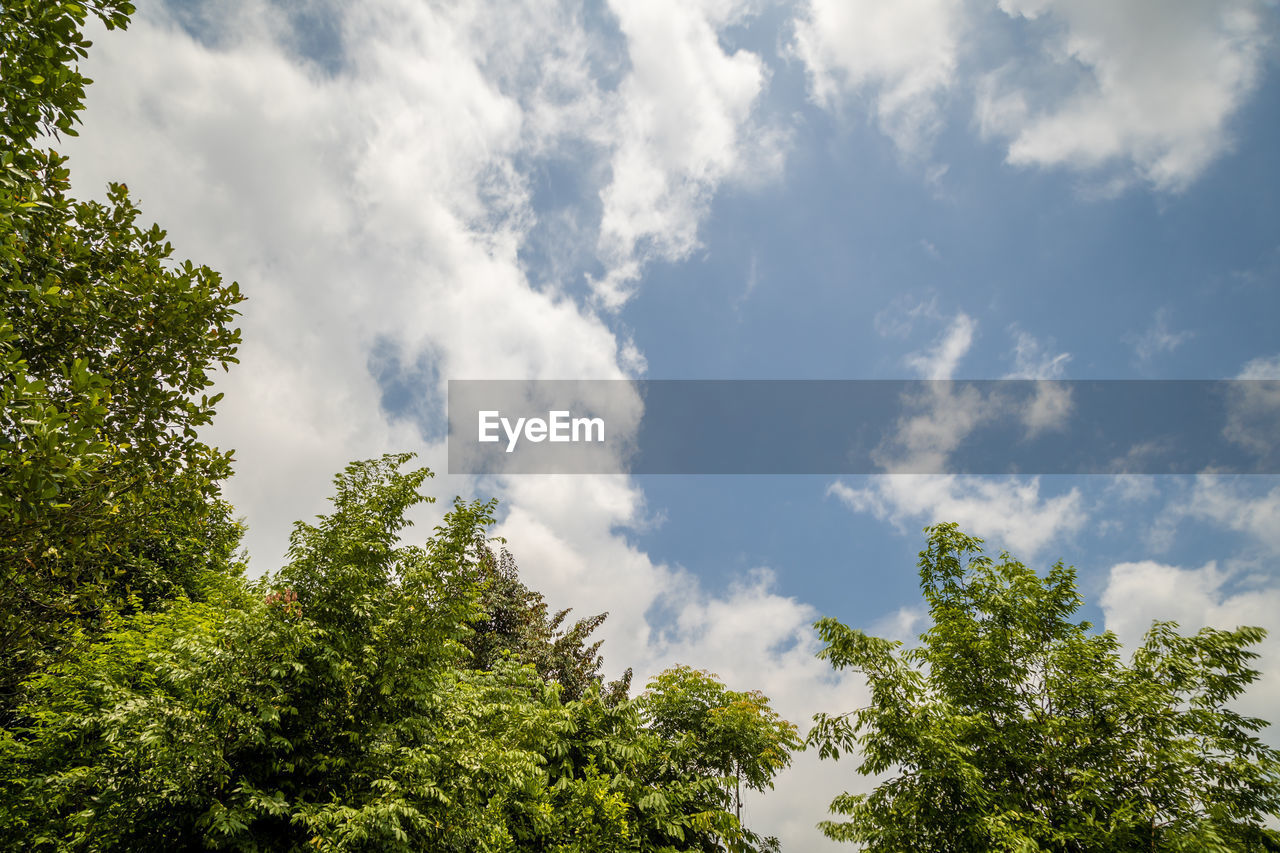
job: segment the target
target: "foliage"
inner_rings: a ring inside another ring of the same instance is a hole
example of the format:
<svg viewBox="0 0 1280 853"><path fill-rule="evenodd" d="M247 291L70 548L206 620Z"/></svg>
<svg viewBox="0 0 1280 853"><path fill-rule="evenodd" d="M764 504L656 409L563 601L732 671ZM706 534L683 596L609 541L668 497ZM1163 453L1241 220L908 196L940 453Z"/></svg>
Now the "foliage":
<svg viewBox="0 0 1280 853"><path fill-rule="evenodd" d="M602 687L606 701L613 702L626 698L632 676L629 668L619 680L604 685L602 672L603 658L598 654L602 641L587 644L588 637L607 619L607 612L577 621L567 630L560 629L571 609L562 609L551 615L542 594L530 589L521 582L514 557L504 548L498 551L485 547L477 568L477 577L481 584L480 603L482 616L471 624L472 634L464 643L472 655L471 666L481 670L492 669L504 656L510 656L522 663L532 665L541 677L560 685L562 699L578 700L593 686Z"/></svg>
<svg viewBox="0 0 1280 853"><path fill-rule="evenodd" d="M173 263L163 230L138 226L139 212L122 184L112 185L105 203L72 200L64 157L37 147L40 135L74 135L87 81L74 66L90 46L80 32L91 13L111 28L124 27L133 5L117 0L78 3L20 0L0 5L0 134L5 142L0 158L0 514L0 585L0 725L16 700L17 681L54 658L66 633L104 625L113 609L150 606L177 595L199 596L210 566L228 570L239 532L217 490L230 457L198 441L196 429L210 420L218 397L206 397L212 367L233 363L239 333L230 327L240 291L207 268Z"/></svg>
<svg viewBox="0 0 1280 853"><path fill-rule="evenodd" d="M840 716L818 715L807 740L826 758L861 749L860 773L885 777L870 794L841 794L830 807L848 820L821 824L829 838L862 842L867 850L1000 851L1240 851L1280 849L1280 835L1263 827L1280 805L1280 756L1256 736L1267 722L1238 714L1227 707L1257 676L1248 647L1264 637L1261 628L1207 629L1182 637L1172 623L1155 623L1127 664L1114 635L1070 619L1081 604L1073 570L1058 563L1043 577L1007 555L997 562L982 554L982 542L945 523L928 529L928 548L920 554L920 582L934 622L917 647L900 650L901 644L868 635L827 618L816 624L826 646L820 654L836 668L863 672L871 692L871 705Z"/></svg>
<svg viewBox="0 0 1280 853"><path fill-rule="evenodd" d="M773 711L766 696L759 691L738 692L729 690L711 674L678 665L653 678L641 700L641 705L653 731L671 744L670 761L684 772L715 775L732 778L732 792L726 787L722 808L733 807L736 814L741 815L741 786L760 792L772 788L772 778L790 763L790 752L800 745L796 727Z"/></svg>
<svg viewBox="0 0 1280 853"><path fill-rule="evenodd" d="M205 847L236 850L748 850L757 840L726 807L724 767L752 768L753 731L790 732L758 694L736 694L698 674L698 696L719 697L699 720L685 674L663 676L640 701L608 696L593 682L577 700L562 701L563 688L509 654L486 670L472 669L466 644L480 618L493 503L457 503L424 546L402 546L397 540L428 471L401 472L406 455L350 465L337 479L333 513L295 528L288 567L254 585L229 576L201 602L179 598L159 610L116 617L104 637L79 641L74 652L30 680L21 720L0 746L0 835L30 849L145 850ZM784 735L745 781L760 788L784 763L791 740ZM707 763L696 758L702 736L718 757Z"/></svg>

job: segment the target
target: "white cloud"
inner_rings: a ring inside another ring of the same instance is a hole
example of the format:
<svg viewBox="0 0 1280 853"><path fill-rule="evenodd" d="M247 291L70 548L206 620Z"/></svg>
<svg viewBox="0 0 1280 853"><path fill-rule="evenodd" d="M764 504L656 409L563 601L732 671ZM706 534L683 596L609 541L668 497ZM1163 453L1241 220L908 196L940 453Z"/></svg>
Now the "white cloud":
<svg viewBox="0 0 1280 853"><path fill-rule="evenodd" d="M955 522L964 530L1018 554L1034 556L1062 535L1080 530L1088 519L1082 496L1075 487L1065 494L1049 497L1040 495L1040 478L996 478L927 474L891 474L871 477L867 485L857 488L838 480L827 490L855 512L868 513L880 520L887 520L902 529L909 519L916 525Z"/></svg>
<svg viewBox="0 0 1280 853"><path fill-rule="evenodd" d="M1280 707L1280 591L1273 577L1266 586L1233 588L1234 575L1211 562L1198 569L1186 569L1150 561L1117 564L1111 569L1101 603L1105 616L1105 628L1114 631L1127 648L1136 648L1153 620L1176 621L1183 633L1192 633L1205 626L1228 630L1245 625L1264 627L1268 632L1267 639L1253 649L1263 656L1252 665L1263 674L1236 706L1246 713L1269 719L1273 725L1264 735L1273 744L1280 738L1274 711Z"/></svg>
<svg viewBox="0 0 1280 853"><path fill-rule="evenodd" d="M760 57L743 49L728 54L719 43L719 30L742 20L751 10L748 4L718 0L703 2L653 0L643 3L610 3L626 38L631 67L619 88L617 109L609 138L611 181L601 192L603 207L598 250L607 272L591 283L602 305L615 310L628 299L645 263L652 259L674 261L686 258L698 245L698 227L719 184L730 179L756 181L778 172L786 135L757 123L752 111L767 82L767 69Z"/></svg>
<svg viewBox="0 0 1280 853"><path fill-rule="evenodd" d="M904 360L905 365L914 370L924 379L951 379L959 363L968 352L972 344L978 322L965 313L960 313L951 322L932 347L925 351L910 354Z"/></svg>
<svg viewBox="0 0 1280 853"><path fill-rule="evenodd" d="M894 435L877 446L872 455L875 462L885 471L899 473L929 473L949 470L949 457L975 429L1004 413L1004 406L972 385L954 385L949 382L931 382L902 395L903 414L898 420Z"/></svg>
<svg viewBox="0 0 1280 853"><path fill-rule="evenodd" d="M1031 439L1046 431L1066 429L1075 406L1071 389L1050 381L1035 381L1033 394L1018 394L1019 390L984 382L955 382L947 380L912 384L900 394L901 411L892 434L883 438L870 454L879 469L889 473L919 474L938 473L967 468L965 464L955 465L951 455L976 431L986 427L1000 427L1015 422L1022 426L1025 438ZM937 363L951 358L947 351L957 336L954 323L937 346L921 359L925 369L937 369Z"/></svg>
<svg viewBox="0 0 1280 853"><path fill-rule="evenodd" d="M1156 0L1116 3L1105 0L1001 0L999 7L1008 16L1043 22L1041 51L1036 63L1010 62L979 81L977 116L983 132L1009 138L1008 161L1013 164L1093 170L1117 165L1158 190L1176 191L1183 188L1230 145L1229 121L1259 84L1264 50L1268 45L1265 3L1258 0L1212 2ZM1052 79L1056 82L1039 87L1025 81Z"/></svg>
<svg viewBox="0 0 1280 853"><path fill-rule="evenodd" d="M914 0L889 4L863 0L809 0L797 14L791 52L802 60L809 75L812 100L837 114L853 99L864 99L882 131L908 156L926 157L945 120L945 106L961 92L974 96L974 120L981 136L1007 142L1007 161L1015 166L1065 167L1091 176L1095 193L1115 194L1137 179L1160 191L1181 191L1231 145L1230 122L1258 86L1270 40L1268 0L1129 0L999 0L997 10L956 0ZM977 37L1003 22L1009 39Z"/></svg>
<svg viewBox="0 0 1280 853"><path fill-rule="evenodd" d="M1107 493L1115 496L1118 500L1132 504L1149 501L1159 496L1161 492L1157 486L1155 477L1148 475L1120 474L1108 477L1106 488Z"/></svg>
<svg viewBox="0 0 1280 853"><path fill-rule="evenodd" d="M1280 380L1280 354L1269 357L1259 357L1248 362L1241 370L1235 379L1244 380Z"/></svg>
<svg viewBox="0 0 1280 853"><path fill-rule="evenodd" d="M847 96L867 92L878 125L907 155L924 156L940 126L942 100L955 80L960 40L965 19L961 0L903 0L891 4L868 0L809 0L797 18L792 52L802 60L808 72L813 100L826 109L839 110Z"/></svg>
<svg viewBox="0 0 1280 853"><path fill-rule="evenodd" d="M530 26L518 31L539 44L568 45L551 71L503 80L491 64L521 47L491 40L497 24L548 8L472 7L443 10L424 4L388 0L348 8L343 23L345 66L330 77L296 61L276 39L281 25L256 26L272 16L269 5L246 3L216 23L224 29L206 45L187 36L158 10L139 16L126 34L100 34L86 67L93 78L83 135L69 146L80 192L99 192L108 179L126 178L147 214L166 225L181 256L193 257L240 281L249 299L244 308L242 364L219 382L227 394L211 436L237 451L237 474L228 491L251 525L248 543L261 570L276 563L292 519L321 511L329 477L349 459L415 447L434 468L444 469L442 448L424 446L411 422L387 420L366 364L372 341L384 337L403 347L409 362L426 355L440 377L619 377L643 367L643 357L628 340L619 340L594 313L558 293L530 288L516 254L533 218L525 178L515 166L520 154L543 151L558 134L596 132L591 114L566 107L564 89L582 83L583 35ZM529 87L511 95L499 83ZM443 389L423 387L427 400ZM443 491L469 491L463 483Z"/></svg>
<svg viewBox="0 0 1280 853"><path fill-rule="evenodd" d="M1013 353L1014 369L1003 378L1012 379L1058 380L1064 378L1067 364L1071 357L1069 353L1052 353L1053 341L1042 342L1015 325L1009 328L1015 340ZM1068 387L1050 382L1037 382L1035 396L1022 415L1022 421L1031 436L1050 430L1064 428L1073 407L1072 394Z"/></svg>
<svg viewBox="0 0 1280 853"><path fill-rule="evenodd" d="M1214 523L1228 530L1247 535L1254 543L1263 547L1273 555L1280 555L1280 485L1265 491L1256 487L1274 481L1272 477L1259 482L1249 478L1242 479L1225 478L1209 475L1200 475L1195 477L1190 491L1170 503L1155 525L1156 535L1168 540L1172 538L1167 534L1177 529L1179 520L1189 518Z"/></svg>

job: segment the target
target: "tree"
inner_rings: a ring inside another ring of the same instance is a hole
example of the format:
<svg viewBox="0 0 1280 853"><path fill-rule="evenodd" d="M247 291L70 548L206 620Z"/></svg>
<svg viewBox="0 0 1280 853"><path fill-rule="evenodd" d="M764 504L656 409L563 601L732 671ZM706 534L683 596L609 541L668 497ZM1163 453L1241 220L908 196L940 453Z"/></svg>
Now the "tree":
<svg viewBox="0 0 1280 853"><path fill-rule="evenodd" d="M1126 664L1115 636L1070 619L1081 605L1074 570L1058 562L1043 578L1004 552L998 562L982 554L982 540L965 535L950 523L927 528L928 546L919 556L921 584L933 621L916 648L865 634L827 617L816 624L825 646L820 655L835 667L863 672L872 695L869 706L842 715L818 714L807 740L827 759L860 749L859 773L885 777L870 794L840 794L830 809L847 820L820 825L829 838L861 842L870 851L1244 851L1280 849L1280 836L1263 824L1280 806L1280 755L1257 738L1266 721L1241 715L1226 707L1260 674L1248 665L1258 655L1247 648L1265 636L1261 628L1205 629L1192 636L1178 635L1175 624L1156 622Z"/></svg>
<svg viewBox="0 0 1280 853"><path fill-rule="evenodd" d="M211 369L232 364L240 334L231 326L241 294L206 267L174 263L163 230L138 226L139 214L123 184L112 184L105 204L70 199L65 157L36 146L40 136L74 135L87 81L74 66L90 46L81 33L90 13L112 29L125 26L134 6L122 0L17 0L0 5L0 278L0 589L0 726L17 700L17 682L55 658L63 639L81 628L101 627L118 608L149 607L176 595L200 596L210 566L228 570L240 533L218 491L231 457L199 442L196 429L210 421L219 395L207 397Z"/></svg>
<svg viewBox="0 0 1280 853"><path fill-rule="evenodd" d="M702 675L699 695L719 697L710 705L682 701L674 688L656 691L661 700L607 696L595 681L575 700L562 701L563 686L512 655L498 656L487 669L474 669L466 645L481 619L494 503L458 502L423 545L401 544L406 509L427 498L418 492L429 471L402 471L407 454L352 464L335 479L334 511L312 523L296 525L286 568L257 583L224 574L202 602L176 597L154 609L116 614L101 635L78 638L56 662L28 679L15 725L0 734L0 849L166 850L171 849L283 850L600 851L754 850L758 840L728 807L726 776L736 761L747 784L762 784L785 763L790 737L774 738L771 751L756 757L757 741L732 734L757 731L756 717L774 732L792 732L757 694L734 694ZM695 705L702 715L667 711Z"/></svg>
<svg viewBox="0 0 1280 853"><path fill-rule="evenodd" d="M796 727L773 711L767 697L759 691L740 692L729 690L711 674L684 666L677 666L665 671L650 681L641 699L643 712L653 730L671 745L669 756L672 764L688 772L717 775L732 781L724 790L724 808L731 808L741 818L741 787L762 792L773 787L772 778L790 764L790 752L800 745Z"/></svg>
<svg viewBox="0 0 1280 853"><path fill-rule="evenodd" d="M603 659L598 653L603 641L587 642L590 636L607 618L607 612L576 621L568 630L560 629L571 609L562 609L551 615L542 594L527 587L520 579L516 560L505 547L497 552L485 545L477 569L477 578L481 585L480 600L481 617L471 625L472 633L464 643L472 655L471 666L479 670L490 670L506 655L521 663L532 665L541 677L559 684L563 700L579 700L592 685L602 687L607 701L626 699L632 674L628 668L621 678L604 686Z"/></svg>

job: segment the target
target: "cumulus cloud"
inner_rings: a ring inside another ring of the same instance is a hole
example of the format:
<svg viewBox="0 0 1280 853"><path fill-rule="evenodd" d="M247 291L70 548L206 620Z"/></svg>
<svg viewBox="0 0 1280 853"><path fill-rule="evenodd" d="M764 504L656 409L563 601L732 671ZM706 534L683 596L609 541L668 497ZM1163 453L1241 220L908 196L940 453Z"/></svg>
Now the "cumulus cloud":
<svg viewBox="0 0 1280 853"><path fill-rule="evenodd" d="M786 134L758 122L753 111L769 77L763 59L748 50L726 52L720 42L719 31L744 19L751 11L749 4L724 0L689 2L657 0L644 3L610 3L626 39L631 67L618 92L617 112L611 134L610 183L600 191L603 207L598 250L607 272L591 283L602 305L615 310L628 299L644 264L651 259L674 261L687 257L698 245L698 227L719 184L728 179L758 180L779 170Z"/></svg>
<svg viewBox="0 0 1280 853"><path fill-rule="evenodd" d="M915 0L890 4L809 0L797 14L791 52L805 64L813 100L821 107L841 113L849 102L862 102L903 154L925 155L947 117L945 107L961 93L972 98L974 123L982 136L1006 144L1006 160L1014 166L1063 167L1092 176L1103 191L1116 192L1136 180L1161 191L1181 191L1231 145L1230 120L1258 88L1270 39L1267 0L1228 0L1212 4L1195 0L1146 0L1118 4L1104 0L1000 0L995 10L957 0ZM1018 35L1005 40L975 37L1002 25Z"/></svg>
<svg viewBox="0 0 1280 853"><path fill-rule="evenodd" d="M941 102L955 81L964 17L961 0L909 0L887 4L866 0L810 0L797 16L792 52L803 62L808 72L812 99L826 109L840 110L848 97L865 93L878 126L908 155L925 156L941 124Z"/></svg>
<svg viewBox="0 0 1280 853"><path fill-rule="evenodd" d="M584 146L605 165L615 156L639 163L671 191L659 198L630 192L626 168L598 170L599 192L614 200L581 238L592 243L599 234L619 266L644 260L634 241L658 235L666 248L693 245L704 206L720 181L744 162L736 146L764 77L757 58L721 52L715 32L744 13L731 8L682 9L668 18L630 9L621 34L633 62L630 70L601 68L609 35L590 31L572 5L547 2L453 7L389 0L341 8L341 63L325 73L295 55L276 5L245 0L193 38L159 6L143 11L126 35L100 34L86 67L93 78L84 134L69 147L78 188L90 194L125 176L147 212L168 227L177 249L241 281L247 293L241 367L219 381L226 396L212 438L237 449L238 467L229 494L250 519L249 547L269 567L281 554L290 519L322 510L329 475L348 459L394 448L417 448L432 467L443 469L442 447L423 442L416 422L388 417L368 364L376 340L433 379L415 393L441 403L445 377L619 378L644 368L643 353L562 287L532 287L518 255L535 223L527 164ZM678 28L690 78L667 77L663 26ZM666 211L647 225L634 218L650 208ZM613 90L599 80L627 70ZM463 481L444 491L469 491Z"/></svg>
<svg viewBox="0 0 1280 853"><path fill-rule="evenodd" d="M1008 162L1017 165L1058 166L1089 171L1117 164L1158 190L1176 191L1185 187L1230 144L1229 121L1257 86L1268 41L1265 3L1258 0L1231 0L1215 3L1154 0L1117 4L1099 0L1001 0L998 7L1009 16L1044 24L1034 30L1042 34L1039 53L1033 60L1009 61L980 79L976 113L983 132L1008 138ZM1027 81L1048 81L1039 87Z"/></svg>
<svg viewBox="0 0 1280 853"><path fill-rule="evenodd" d="M1194 570L1150 561L1117 564L1110 571L1101 600L1106 628L1113 631L1128 649L1136 647L1154 620L1176 621L1183 633L1192 633L1205 626L1229 630L1244 625L1264 627L1269 634L1262 644L1253 649L1262 655L1253 665L1263 674L1238 704L1239 710L1271 720L1274 724L1264 735L1274 744L1280 736L1275 727L1274 710L1280 706L1280 591L1273 579L1263 586L1241 583L1237 573L1220 568L1214 561Z"/></svg>

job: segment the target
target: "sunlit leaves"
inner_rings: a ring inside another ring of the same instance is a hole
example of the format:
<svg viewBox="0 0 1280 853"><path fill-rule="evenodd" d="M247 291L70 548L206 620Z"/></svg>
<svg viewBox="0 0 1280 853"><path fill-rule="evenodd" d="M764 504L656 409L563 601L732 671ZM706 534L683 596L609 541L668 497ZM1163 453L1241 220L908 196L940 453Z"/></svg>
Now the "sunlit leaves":
<svg viewBox="0 0 1280 853"><path fill-rule="evenodd" d="M820 825L830 838L861 842L867 850L1006 851L1216 850L1243 851L1280 849L1280 839L1264 823L1280 806L1280 756L1256 736L1266 723L1226 707L1258 676L1249 647L1264 637L1261 628L1208 629L1183 637L1172 623L1156 623L1126 664L1115 636L1071 619L1082 603L1072 569L1059 563L1042 576L1008 556L994 560L982 554L982 542L946 524L928 529L928 547L920 555L920 578L933 623L914 648L870 636L827 618L817 624L825 658L837 668L863 672L872 695L869 706L839 715L819 714L807 738L825 759L860 752L860 773L887 776L870 794L842 794L831 803L832 812L848 819Z"/></svg>
<svg viewBox="0 0 1280 853"><path fill-rule="evenodd" d="M120 616L101 637L78 636L65 660L28 681L20 731L0 744L0 835L48 839L49 848L297 850L501 850L622 851L770 849L768 842L741 826L731 799L734 784L763 791L789 759L796 733L758 692L733 692L706 674L680 668L662 674L639 700L603 692L597 679L569 699L562 684L516 654L501 654L478 670L466 645L485 613L493 503L458 503L422 545L404 545L399 535L429 473L403 469L408 457L400 455L350 465L336 479L333 512L296 528L289 566L255 585L231 578L206 591L207 603L176 599L156 611Z"/></svg>

